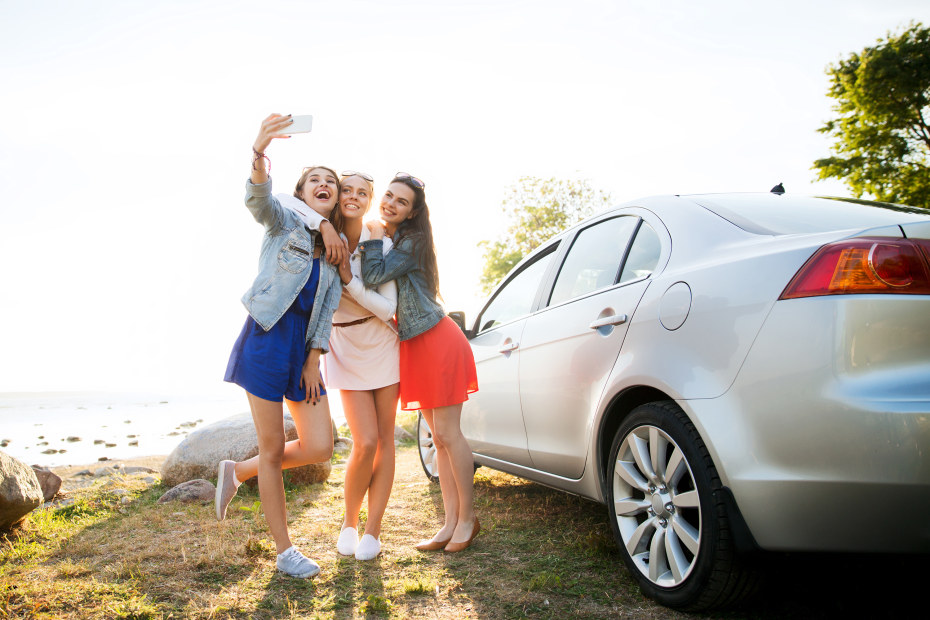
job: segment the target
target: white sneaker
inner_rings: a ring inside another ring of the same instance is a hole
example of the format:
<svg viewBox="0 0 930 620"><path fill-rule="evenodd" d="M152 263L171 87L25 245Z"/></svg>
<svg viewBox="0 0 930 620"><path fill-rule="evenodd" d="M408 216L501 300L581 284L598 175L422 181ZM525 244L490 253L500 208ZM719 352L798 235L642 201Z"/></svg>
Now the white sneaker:
<svg viewBox="0 0 930 620"><path fill-rule="evenodd" d="M365 534L359 543L355 553L355 557L357 560L364 561L371 560L377 557L381 550L380 540L368 534Z"/></svg>
<svg viewBox="0 0 930 620"><path fill-rule="evenodd" d="M351 556L355 554L359 542L357 530L353 527L347 527L342 530L337 541L337 550L340 555Z"/></svg>
<svg viewBox="0 0 930 620"><path fill-rule="evenodd" d="M308 578L317 575L320 571L320 567L313 561L304 556L296 547L292 546L277 556L276 566L278 570L290 576L297 578Z"/></svg>
<svg viewBox="0 0 930 620"><path fill-rule="evenodd" d="M221 521L225 519L227 508L232 498L236 495L238 487L235 478L235 461L229 460L222 460L218 466L218 473L215 500L216 518Z"/></svg>

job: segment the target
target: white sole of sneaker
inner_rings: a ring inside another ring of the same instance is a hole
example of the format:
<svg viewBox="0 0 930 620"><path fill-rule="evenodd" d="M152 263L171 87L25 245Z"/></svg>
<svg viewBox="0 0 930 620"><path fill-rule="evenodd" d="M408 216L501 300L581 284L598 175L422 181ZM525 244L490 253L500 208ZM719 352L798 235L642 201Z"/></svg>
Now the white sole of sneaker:
<svg viewBox="0 0 930 620"><path fill-rule="evenodd" d="M215 498L215 511L217 520L222 521L224 516L221 512L221 508L222 490L224 486L224 474L225 468L222 460L218 466L218 474Z"/></svg>
<svg viewBox="0 0 930 620"><path fill-rule="evenodd" d="M314 570L306 573L294 575L286 572L280 569L277 569L277 572L283 575L294 578L300 579L304 579L314 577L320 573L320 569L318 568Z"/></svg>

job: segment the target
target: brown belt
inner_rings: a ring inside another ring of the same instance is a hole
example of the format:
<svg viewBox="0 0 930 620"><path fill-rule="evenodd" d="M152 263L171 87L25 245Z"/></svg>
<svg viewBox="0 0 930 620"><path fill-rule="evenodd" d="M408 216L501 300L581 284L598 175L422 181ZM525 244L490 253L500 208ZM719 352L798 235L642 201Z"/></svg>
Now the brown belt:
<svg viewBox="0 0 930 620"><path fill-rule="evenodd" d="M350 322L340 323L333 323L332 326L335 327L346 327L361 324L366 322L374 318L373 314L372 316L368 316L361 319L355 320Z"/></svg>

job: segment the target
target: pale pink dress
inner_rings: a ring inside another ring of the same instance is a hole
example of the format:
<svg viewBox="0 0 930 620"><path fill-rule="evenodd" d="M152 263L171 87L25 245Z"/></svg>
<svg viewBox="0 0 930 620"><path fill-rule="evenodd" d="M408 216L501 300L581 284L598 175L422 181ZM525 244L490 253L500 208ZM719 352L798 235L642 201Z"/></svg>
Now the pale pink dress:
<svg viewBox="0 0 930 620"><path fill-rule="evenodd" d="M361 260L360 253L357 248L349 260L353 278L344 287L342 297L333 318L334 325L330 337L330 352L323 356L326 389L358 390L369 390L399 383L399 341L394 320L397 299L396 284L392 280L373 289L365 288L361 278ZM343 327L336 327L337 323L349 323L367 317L374 317L364 322ZM360 242L371 237L367 227L363 227ZM392 246L390 238L385 238L383 253L387 253Z"/></svg>

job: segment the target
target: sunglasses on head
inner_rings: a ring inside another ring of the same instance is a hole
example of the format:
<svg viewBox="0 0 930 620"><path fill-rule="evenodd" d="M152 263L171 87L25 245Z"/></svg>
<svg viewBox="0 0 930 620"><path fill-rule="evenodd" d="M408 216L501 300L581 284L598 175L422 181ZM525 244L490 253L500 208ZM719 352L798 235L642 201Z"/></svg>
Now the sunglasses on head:
<svg viewBox="0 0 930 620"><path fill-rule="evenodd" d="M401 181L408 181L410 182L419 189L425 189L425 182L418 178L413 176L408 173L404 172L397 172L394 177L394 181L400 180Z"/></svg>
<svg viewBox="0 0 930 620"><path fill-rule="evenodd" d="M342 172L341 177L346 178L352 176L358 176L372 184L374 180L373 177L365 173L360 172L356 171L348 170Z"/></svg>

